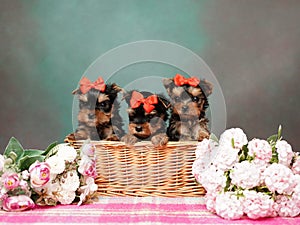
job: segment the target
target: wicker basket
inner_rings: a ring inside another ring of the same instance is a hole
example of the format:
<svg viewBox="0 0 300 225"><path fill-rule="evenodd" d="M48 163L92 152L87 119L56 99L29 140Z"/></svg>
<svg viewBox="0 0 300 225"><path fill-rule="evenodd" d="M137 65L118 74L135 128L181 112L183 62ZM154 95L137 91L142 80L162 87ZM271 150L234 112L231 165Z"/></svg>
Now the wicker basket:
<svg viewBox="0 0 300 225"><path fill-rule="evenodd" d="M195 158L195 150L197 142L169 142L166 148L160 149L153 148L153 145L149 142L140 142L131 147L127 147L123 142L103 141L91 141L96 146L97 166L97 170L98 176L95 181L98 186L98 193L102 196L137 196L141 197L150 196L177 197L190 197L203 196L205 193L205 189L197 183L192 173L192 165ZM83 143L82 141L73 141L66 139L66 142L68 142L76 148L80 148Z"/></svg>

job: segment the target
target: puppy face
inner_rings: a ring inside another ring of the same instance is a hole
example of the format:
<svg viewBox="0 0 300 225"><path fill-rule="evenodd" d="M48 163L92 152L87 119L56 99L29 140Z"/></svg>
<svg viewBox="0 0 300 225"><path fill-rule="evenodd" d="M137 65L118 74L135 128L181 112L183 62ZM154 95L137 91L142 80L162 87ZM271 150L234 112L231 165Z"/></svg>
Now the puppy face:
<svg viewBox="0 0 300 225"><path fill-rule="evenodd" d="M117 93L122 90L115 84L107 85L104 92L100 92L99 90L93 89L89 90L88 92L84 94L78 89L73 92L73 94L78 94L79 104L78 122L82 123L89 127L94 127L99 125L104 124L109 122L112 116L113 106L114 101L117 97Z"/></svg>
<svg viewBox="0 0 300 225"><path fill-rule="evenodd" d="M201 80L199 84L194 86L189 86L191 85L185 84L180 86L175 84L173 79L163 79L163 83L171 99L171 103L173 107L173 113L178 114L182 120L188 120L197 118L201 118L205 116L205 111L208 106L208 102L207 97L211 93L212 89L212 84L211 84L205 80Z"/></svg>
<svg viewBox="0 0 300 225"><path fill-rule="evenodd" d="M125 99L129 107L127 110L129 118L129 123L128 132L133 135L140 139L145 139L165 129L165 122L167 118L167 108L169 104L167 100L157 96L157 104L152 104L154 109L146 111L144 105L147 103L142 103L137 107L131 107L131 102L132 96L135 91L131 91L125 95ZM141 92L140 94L146 99L151 96L155 96L149 92Z"/></svg>

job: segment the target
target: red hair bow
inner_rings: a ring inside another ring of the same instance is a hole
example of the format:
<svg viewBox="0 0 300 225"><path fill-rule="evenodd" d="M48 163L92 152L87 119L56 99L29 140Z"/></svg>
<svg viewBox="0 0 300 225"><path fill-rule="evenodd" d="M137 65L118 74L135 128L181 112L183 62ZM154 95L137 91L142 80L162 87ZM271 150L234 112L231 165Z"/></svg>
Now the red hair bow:
<svg viewBox="0 0 300 225"><path fill-rule="evenodd" d="M146 98L140 93L136 91L133 91L132 96L130 100L130 104L131 108L138 108L142 103L143 105L143 107L146 112L149 113L156 107L153 105L158 103L158 99L156 95L152 95Z"/></svg>
<svg viewBox="0 0 300 225"><path fill-rule="evenodd" d="M200 80L196 77L186 78L179 74L176 74L175 78L174 76L174 81L175 85L180 86L187 84L191 86L196 87L198 84L199 86Z"/></svg>
<svg viewBox="0 0 300 225"><path fill-rule="evenodd" d="M98 78L93 84L87 77L83 77L80 82L80 91L84 94L88 92L89 90L93 88L98 90L102 92L104 92L106 88L105 82L104 81L102 77L98 77Z"/></svg>

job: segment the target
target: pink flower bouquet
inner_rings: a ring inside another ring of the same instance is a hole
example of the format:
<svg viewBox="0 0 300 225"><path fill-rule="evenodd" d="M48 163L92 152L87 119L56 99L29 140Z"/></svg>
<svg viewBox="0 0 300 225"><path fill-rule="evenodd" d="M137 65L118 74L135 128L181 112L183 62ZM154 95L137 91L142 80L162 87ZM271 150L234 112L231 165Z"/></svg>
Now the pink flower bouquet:
<svg viewBox="0 0 300 225"><path fill-rule="evenodd" d="M93 179L97 176L96 168L95 151L95 147L87 141L83 145L81 149L77 150L66 144L51 144L45 151L37 150L25 150L15 138L11 138L8 145L5 150L4 155L0 155L0 208L7 211L22 211L28 209L32 209L37 205L45 205L68 204L75 202L79 205L91 198L98 188Z"/></svg>
<svg viewBox="0 0 300 225"><path fill-rule="evenodd" d="M238 128L233 128L225 131L221 136L219 142L213 134L210 139L206 139L198 144L196 152L196 159L193 165L193 173L196 179L207 191L205 198L207 209L225 219L239 219L246 215L252 219L256 219L264 217L273 217L277 216L294 217L300 215L300 158L299 153L293 152L291 145L281 138L281 127L279 127L278 133L265 140L255 139L248 141L244 132Z"/></svg>

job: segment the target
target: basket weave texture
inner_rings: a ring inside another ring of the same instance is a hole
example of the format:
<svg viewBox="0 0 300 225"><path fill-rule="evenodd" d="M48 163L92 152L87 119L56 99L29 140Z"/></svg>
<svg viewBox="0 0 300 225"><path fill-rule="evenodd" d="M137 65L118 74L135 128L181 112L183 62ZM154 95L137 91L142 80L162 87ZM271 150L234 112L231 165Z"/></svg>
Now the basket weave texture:
<svg viewBox="0 0 300 225"><path fill-rule="evenodd" d="M98 176L94 181L98 186L98 194L102 196L137 196L142 197L151 196L174 197L190 197L203 196L205 193L205 189L197 183L192 173L192 165L195 159L195 151L197 142L169 142L165 148L161 149L154 148L151 142L144 141L136 144L132 147L126 146L123 142L105 141L91 141L96 147L97 170ZM84 141L71 141L66 138L66 142L68 142L76 148L80 148Z"/></svg>

